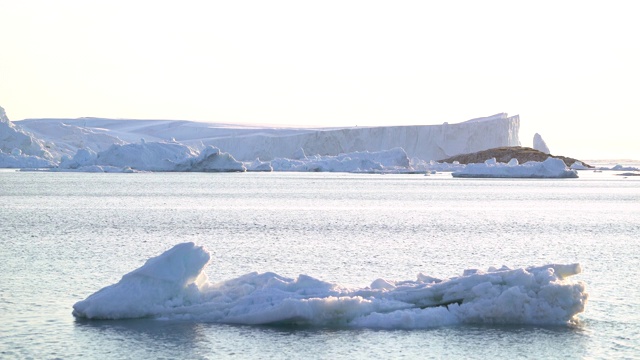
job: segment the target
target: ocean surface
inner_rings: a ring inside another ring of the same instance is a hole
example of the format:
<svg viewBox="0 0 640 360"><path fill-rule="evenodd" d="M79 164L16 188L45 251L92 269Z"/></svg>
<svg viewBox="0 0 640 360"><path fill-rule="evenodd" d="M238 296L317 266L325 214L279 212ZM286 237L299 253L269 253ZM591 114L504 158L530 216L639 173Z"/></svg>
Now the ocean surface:
<svg viewBox="0 0 640 360"><path fill-rule="evenodd" d="M456 179L445 173L428 176L315 173L254 173L232 174L171 173L103 174L0 171L0 358L66 359L285 358L524 358L603 359L640 357L640 288L636 269L640 261L640 177L615 176L616 172L581 171L579 179L548 180ZM228 280L253 271L272 272L295 279L300 273L344 286L365 287L378 278L414 281L418 272L440 278L462 275L463 270L505 266L513 268L559 263L581 263L583 272L573 277L586 283L590 299L576 326L507 325L453 325L411 330L297 326L241 326L192 321L167 321L148 319L108 321L77 320L71 314L73 304L110 284L176 244L191 241L206 247L213 257L206 271L211 282Z"/></svg>

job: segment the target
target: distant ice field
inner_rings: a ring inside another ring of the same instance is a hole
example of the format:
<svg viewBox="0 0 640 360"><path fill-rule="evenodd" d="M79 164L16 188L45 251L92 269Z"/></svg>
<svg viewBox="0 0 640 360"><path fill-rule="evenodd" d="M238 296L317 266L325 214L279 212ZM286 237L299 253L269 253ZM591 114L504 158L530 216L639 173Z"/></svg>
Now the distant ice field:
<svg viewBox="0 0 640 360"><path fill-rule="evenodd" d="M620 177L611 172L580 171L580 179L453 179L449 174L421 175L382 175L314 173L252 173L228 174L173 173L105 174L0 171L0 272L2 279L0 290L0 358L218 358L226 356L257 358L331 357L370 358L487 358L603 358L640 356L640 293L635 280L640 251L640 178ZM72 317L72 305L143 265L145 261L185 241L205 246L211 252L211 261L204 271L212 284L254 272L271 272L294 279L302 274L347 287L364 288L380 277L388 281L415 280L418 273L440 278L462 275L463 270L505 266L516 268L557 263L581 263L582 273L573 277L585 283L590 300L575 326L521 325L474 325L460 324L412 330L328 327L324 326L242 326L190 321L145 319L106 321L88 321Z"/></svg>

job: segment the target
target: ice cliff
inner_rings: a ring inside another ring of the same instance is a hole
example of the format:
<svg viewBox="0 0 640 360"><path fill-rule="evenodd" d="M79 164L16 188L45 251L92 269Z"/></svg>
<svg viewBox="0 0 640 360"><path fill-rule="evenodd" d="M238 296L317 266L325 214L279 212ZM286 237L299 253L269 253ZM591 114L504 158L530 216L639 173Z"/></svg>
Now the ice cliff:
<svg viewBox="0 0 640 360"><path fill-rule="evenodd" d="M132 169L151 171L242 171L245 167L252 171L347 171L366 172L389 171L412 171L422 167L413 165L430 160L438 160L452 155L477 151L500 146L520 145L518 135L520 123L518 115L510 117L504 113L453 124L445 123L441 125L329 128L281 128L166 120L119 120L95 118L63 119L32 119L11 123L2 111L1 149L0 167L51 167L59 165L59 169L82 171L114 171Z"/></svg>
<svg viewBox="0 0 640 360"><path fill-rule="evenodd" d="M50 145L34 137L17 126L9 120L4 109L0 106L0 167L10 168L23 167L48 167L55 166L52 155L48 150Z"/></svg>
<svg viewBox="0 0 640 360"><path fill-rule="evenodd" d="M416 157L425 160L438 160L455 154L473 152L499 146L512 146L520 144L518 135L520 124L519 117L502 113L496 115L453 124L413 126L357 127L311 129L307 128L276 128L163 120L114 120L93 118L71 119L38 119L19 121L21 126L32 133L56 144L64 144L68 148L82 148L96 143L98 138L103 143L120 141L126 143L136 142L143 138L148 141L168 141L172 139L180 143L196 148L211 145L231 154L239 161L268 160L279 158L295 159L296 152L302 149L309 155L338 155L343 153L387 150L398 147L403 148L410 158ZM71 155L75 152L63 151L59 154ZM103 144L102 149L92 148L95 152L107 149Z"/></svg>
<svg viewBox="0 0 640 360"><path fill-rule="evenodd" d="M381 151L398 147L404 149L409 157L415 157L425 160L439 160L456 154L472 152L500 146L513 146L520 145L518 134L520 124L518 116L509 117L503 113L489 117L476 119L456 124L450 124L418 126L359 127L324 130L279 136L258 133L237 137L229 137L201 140L206 144L213 145L231 153L240 160L246 161L255 159L270 160L276 158L293 158L295 153L301 148L308 154L329 155L366 151Z"/></svg>

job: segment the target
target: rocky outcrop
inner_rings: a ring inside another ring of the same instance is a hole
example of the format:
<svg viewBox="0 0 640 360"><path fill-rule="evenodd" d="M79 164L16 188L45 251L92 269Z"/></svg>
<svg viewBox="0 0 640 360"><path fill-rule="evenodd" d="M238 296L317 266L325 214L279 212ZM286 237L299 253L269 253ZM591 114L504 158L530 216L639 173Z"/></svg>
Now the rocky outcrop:
<svg viewBox="0 0 640 360"><path fill-rule="evenodd" d="M522 164L531 161L543 162L550 157L561 159L569 167L579 160L573 158L562 156L554 156L532 148L517 146L513 146L509 147L501 147L470 153L453 156L439 160L441 162L452 163L457 160L460 164L481 163L489 159L495 158L497 162L507 163L512 159L516 159ZM590 168L593 167L583 162L581 163L585 166Z"/></svg>

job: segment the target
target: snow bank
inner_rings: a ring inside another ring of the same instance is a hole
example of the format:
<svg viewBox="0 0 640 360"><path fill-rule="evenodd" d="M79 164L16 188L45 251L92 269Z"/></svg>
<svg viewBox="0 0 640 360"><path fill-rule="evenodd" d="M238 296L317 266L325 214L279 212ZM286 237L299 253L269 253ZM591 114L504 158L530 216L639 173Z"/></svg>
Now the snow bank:
<svg viewBox="0 0 640 360"><path fill-rule="evenodd" d="M480 164L476 163L467 165L464 169L452 173L452 177L471 178L578 178L577 170L568 169L562 160L550 157L542 162L535 162L531 161L524 164L518 164L517 160L513 159L507 164L496 162L495 158L486 161Z"/></svg>
<svg viewBox="0 0 640 360"><path fill-rule="evenodd" d="M348 289L304 275L291 279L272 273L250 273L238 278L215 284L209 282L203 270L211 257L206 250L192 243L182 243L156 257L150 259L141 267L123 276L119 282L101 289L73 306L73 316L94 319L153 318L241 324L295 324L383 328L423 328L454 324L566 324L573 321L576 315L584 311L588 296L583 283L566 279L581 272L580 264L553 265L515 269L502 268L485 271L468 270L461 276L440 280L419 273L417 280L399 281L376 280L368 287L360 289Z"/></svg>

